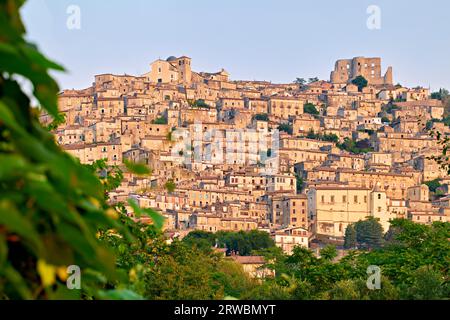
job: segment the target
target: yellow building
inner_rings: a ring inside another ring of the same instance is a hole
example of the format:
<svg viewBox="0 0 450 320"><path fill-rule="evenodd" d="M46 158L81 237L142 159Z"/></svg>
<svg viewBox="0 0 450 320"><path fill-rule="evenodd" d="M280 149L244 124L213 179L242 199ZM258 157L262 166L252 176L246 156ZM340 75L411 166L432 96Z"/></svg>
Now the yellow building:
<svg viewBox="0 0 450 320"><path fill-rule="evenodd" d="M317 236L324 236L333 239L343 239L346 227L350 224L365 219L369 216L379 218L384 230L387 231L388 227L388 222L391 217L387 209L387 202L386 193L377 189L373 190L368 188L341 186L343 187L325 186L315 186L308 191L308 207L310 218L313 222L313 230Z"/></svg>

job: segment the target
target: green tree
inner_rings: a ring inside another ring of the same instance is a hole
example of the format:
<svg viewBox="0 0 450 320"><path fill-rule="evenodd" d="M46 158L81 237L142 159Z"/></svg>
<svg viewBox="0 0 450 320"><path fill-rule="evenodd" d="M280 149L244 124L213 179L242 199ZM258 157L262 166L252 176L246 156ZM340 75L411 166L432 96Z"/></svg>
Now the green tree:
<svg viewBox="0 0 450 320"><path fill-rule="evenodd" d="M366 283L366 279L360 279L362 278L343 280L339 281L327 292L325 296L329 299L336 300L395 300L399 298L399 290L392 284L388 278L382 276L381 281L381 290L372 290L368 289Z"/></svg>
<svg viewBox="0 0 450 320"><path fill-rule="evenodd" d="M345 234L344 243L344 247L348 249L355 248L356 248L357 242L356 235L356 231L353 224L349 224L346 229Z"/></svg>
<svg viewBox="0 0 450 320"><path fill-rule="evenodd" d="M307 81L303 78L296 78L294 81L294 83L298 84L299 86L303 86L306 82Z"/></svg>
<svg viewBox="0 0 450 320"><path fill-rule="evenodd" d="M328 291L326 297L332 300L360 300L361 298L359 287L357 281L352 280L348 279L349 280L341 280L334 284L332 288Z"/></svg>
<svg viewBox="0 0 450 320"><path fill-rule="evenodd" d="M386 116L383 116L381 119L382 122L385 123L390 123L389 117L388 119Z"/></svg>
<svg viewBox="0 0 450 320"><path fill-rule="evenodd" d="M200 99L196 100L192 103L191 104L192 107L205 108L211 108L211 106L206 103L203 99Z"/></svg>
<svg viewBox="0 0 450 320"><path fill-rule="evenodd" d="M167 124L167 119L164 117L157 117L157 118L153 120L153 124Z"/></svg>
<svg viewBox="0 0 450 320"><path fill-rule="evenodd" d="M356 85L358 87L358 91L360 91L361 92L364 87L367 87L368 83L367 78L366 80L362 75L358 76L354 79L352 80L352 84Z"/></svg>
<svg viewBox="0 0 450 320"><path fill-rule="evenodd" d="M312 129L307 133L307 134L306 138L311 139L317 139L317 141L320 137L320 135L315 133Z"/></svg>
<svg viewBox="0 0 450 320"><path fill-rule="evenodd" d="M296 185L297 193L300 193L303 188L304 182L302 177L297 173L295 175L296 181Z"/></svg>
<svg viewBox="0 0 450 320"><path fill-rule="evenodd" d="M216 243L218 239L213 233L200 230L195 230L190 232L181 240L189 246L195 246L201 250L205 252L211 252L212 248Z"/></svg>
<svg viewBox="0 0 450 320"><path fill-rule="evenodd" d="M231 254L233 252L238 253L243 256L250 255L256 250L267 249L276 246L273 240L267 232L255 230L250 231L229 232L221 231L217 232L215 235L221 248L223 247L227 248L227 254Z"/></svg>
<svg viewBox="0 0 450 320"><path fill-rule="evenodd" d="M283 131L289 134L292 134L293 133L293 129L292 125L286 124L283 123L278 126L278 130L281 131Z"/></svg>
<svg viewBox="0 0 450 320"><path fill-rule="evenodd" d="M317 110L315 105L311 103L306 103L304 106L304 112L310 114L314 115L318 115L319 113L319 111Z"/></svg>
<svg viewBox="0 0 450 320"><path fill-rule="evenodd" d="M175 182L171 179L167 181L164 186L166 190L170 193L173 193L175 191L176 187L176 186Z"/></svg>
<svg viewBox="0 0 450 320"><path fill-rule="evenodd" d="M222 248L227 248L227 253L231 254L232 252L239 253L239 255L249 255L258 250L262 250L274 248L275 244L273 240L267 232L255 230L234 232L228 231L220 231L214 234L210 232L195 230L197 231L191 231L182 241L188 244L199 247L204 247L209 246L210 249L213 245L217 245Z"/></svg>
<svg viewBox="0 0 450 320"><path fill-rule="evenodd" d="M336 246L332 245L328 245L326 246L320 250L320 255L323 259L331 261L335 258L337 257L337 251Z"/></svg>
<svg viewBox="0 0 450 320"><path fill-rule="evenodd" d="M448 90L443 88L440 88L439 91L431 93L431 98L433 99L437 99L443 101L445 101L450 95Z"/></svg>
<svg viewBox="0 0 450 320"><path fill-rule="evenodd" d="M405 291L406 298L416 300L426 300L447 299L448 287L448 282L444 284L444 279L443 275L439 272L428 266L423 266L415 271L413 275L413 281L412 285L407 287Z"/></svg>
<svg viewBox="0 0 450 320"><path fill-rule="evenodd" d="M319 136L320 140L331 142L338 143L339 139L339 137L335 134L324 134L324 135L320 137Z"/></svg>
<svg viewBox="0 0 450 320"><path fill-rule="evenodd" d="M212 276L214 280L218 282L223 288L224 295L225 297L244 298L248 293L256 287L260 286L255 279L251 279L248 274L244 271L242 266L228 258L229 259L223 259L218 263L217 267L217 271L214 272ZM254 299L253 296L249 298Z"/></svg>
<svg viewBox="0 0 450 320"><path fill-rule="evenodd" d="M252 300L287 300L291 298L291 294L286 286L282 286L273 280L270 279L265 281L259 286L254 287L254 288L246 293L242 298Z"/></svg>
<svg viewBox="0 0 450 320"><path fill-rule="evenodd" d="M383 229L381 225L378 220L372 217L369 217L365 220L361 220L355 223L355 227L357 243L364 247L371 248L378 248L382 246L383 240Z"/></svg>
<svg viewBox="0 0 450 320"><path fill-rule="evenodd" d="M428 189L432 192L436 192L436 189L440 187L441 185L439 181L439 179L436 179L432 180L424 182L424 184L425 184L430 188Z"/></svg>
<svg viewBox="0 0 450 320"><path fill-rule="evenodd" d="M267 113L264 113L260 114L256 114L254 117L255 120L262 121L269 121L269 118Z"/></svg>
<svg viewBox="0 0 450 320"><path fill-rule="evenodd" d="M346 137L343 143L339 143L338 142L337 147L343 150L349 151L349 152L357 154L367 153L373 151L373 149L370 145L370 141L367 139L356 141Z"/></svg>
<svg viewBox="0 0 450 320"><path fill-rule="evenodd" d="M180 241L176 239L169 245L160 231L153 225L146 225L136 222L125 216L121 216L121 220L127 225L136 240L131 244L123 238L111 233L103 233L99 239L114 249L117 260L117 264L124 273L128 275L119 281L111 282L108 285L114 288L113 293L103 294L103 298L117 299L117 293L125 294L132 292L147 299L171 299L222 299L228 296L241 298L259 284L245 273L240 265L228 258L225 258L211 250L211 243L217 238L215 234L202 231L193 231ZM207 244L207 251L201 244Z"/></svg>
<svg viewBox="0 0 450 320"><path fill-rule="evenodd" d="M217 267L217 263L212 256L206 255L194 247L187 247L184 243L175 240L167 249L166 253L157 256L157 264L151 264L143 276L143 281L148 284L144 286L143 296L149 299L177 300L206 299L216 299L223 298L224 294L223 289L218 280L214 278L213 274Z"/></svg>

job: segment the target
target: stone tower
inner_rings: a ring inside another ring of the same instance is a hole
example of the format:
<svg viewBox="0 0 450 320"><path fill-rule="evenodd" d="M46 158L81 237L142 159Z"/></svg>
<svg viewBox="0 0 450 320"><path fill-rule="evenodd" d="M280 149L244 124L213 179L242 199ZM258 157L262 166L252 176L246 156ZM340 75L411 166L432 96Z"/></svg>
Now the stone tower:
<svg viewBox="0 0 450 320"><path fill-rule="evenodd" d="M382 77L381 68L381 58L377 57L370 58L362 57L355 57L351 59L342 59L336 61L334 70L331 72L330 81L334 84L341 85L343 86L350 82L358 76L362 76L367 80L369 84L376 85L392 85L393 81L392 71L392 67L388 67L386 74Z"/></svg>
<svg viewBox="0 0 450 320"><path fill-rule="evenodd" d="M183 83L187 83L187 84L191 83L192 79L191 58L184 56L182 56L172 61L173 64L177 69L179 73L179 78Z"/></svg>

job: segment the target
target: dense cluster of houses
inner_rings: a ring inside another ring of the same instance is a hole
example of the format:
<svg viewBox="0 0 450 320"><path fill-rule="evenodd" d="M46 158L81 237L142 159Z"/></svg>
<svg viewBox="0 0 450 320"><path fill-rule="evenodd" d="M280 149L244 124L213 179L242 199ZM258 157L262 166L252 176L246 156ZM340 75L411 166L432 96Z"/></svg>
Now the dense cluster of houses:
<svg viewBox="0 0 450 320"><path fill-rule="evenodd" d="M67 120L54 131L56 141L68 152L87 164L103 158L111 165L123 166L124 160L144 163L151 168L151 175L140 176L127 172L121 186L109 194L111 201L126 203L128 198L134 198L140 206L153 208L166 217L164 229L169 233L183 236L192 230L219 231L262 230L270 233L278 246L289 254L295 246L309 247L312 242L341 242L348 225L368 216L378 218L386 232L392 218L403 218L427 224L437 221L450 221L449 176L429 156L440 152L436 142L426 130L432 128L449 135L450 128L439 122L445 114L441 101L431 99L429 90L424 88L407 88L392 83L392 69L381 75L381 58L356 58L337 61L329 81L318 81L278 84L262 81L231 81L225 69L215 73L192 71L190 57L171 57L153 62L148 73L139 76L106 74L96 75L92 86L82 90L64 90L59 96L59 107ZM425 182L438 179L440 188L431 192ZM361 75L367 80L367 85L360 87L352 81ZM52 121L47 114L40 117L43 122ZM166 188L170 182L175 188Z"/></svg>

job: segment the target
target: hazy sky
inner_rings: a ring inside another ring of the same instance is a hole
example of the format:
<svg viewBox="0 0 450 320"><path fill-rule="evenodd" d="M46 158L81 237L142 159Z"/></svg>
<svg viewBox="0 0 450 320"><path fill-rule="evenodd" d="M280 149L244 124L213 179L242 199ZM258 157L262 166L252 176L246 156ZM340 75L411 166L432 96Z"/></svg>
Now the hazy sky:
<svg viewBox="0 0 450 320"><path fill-rule="evenodd" d="M413 1L409 0L343 0L339 1L259 0L93 0L29 0L23 11L29 39L37 44L49 57L65 66L69 73L56 75L62 88L82 88L90 86L95 74L108 73L141 75L149 70L149 64L159 58L186 55L192 57L193 70L214 72L223 67L231 74L231 79L266 80L274 82L291 82L297 77L317 77L328 80L335 60L357 56L382 56L383 73L388 65L393 66L394 82L409 86L420 85L434 89L441 87L450 88L450 0ZM381 11L381 30L370 30L365 23L370 15L366 12L368 5L378 5ZM66 11L70 5L78 5L81 11L81 29L70 30L66 25L69 15Z"/></svg>

